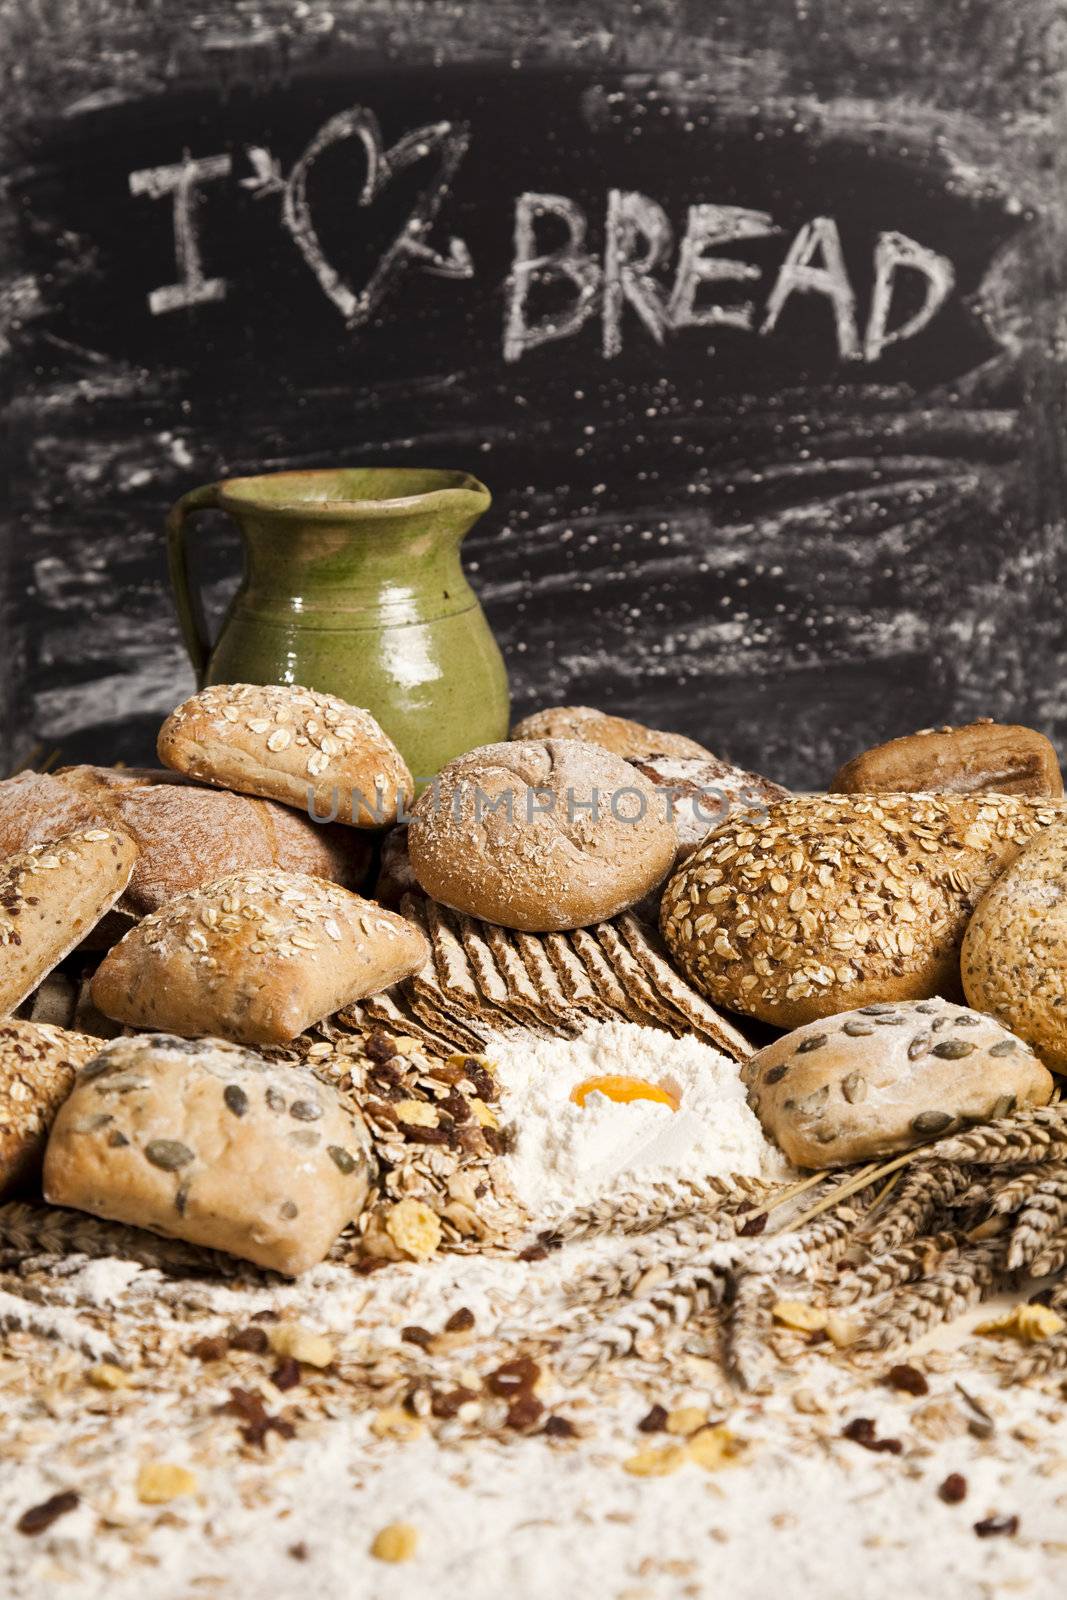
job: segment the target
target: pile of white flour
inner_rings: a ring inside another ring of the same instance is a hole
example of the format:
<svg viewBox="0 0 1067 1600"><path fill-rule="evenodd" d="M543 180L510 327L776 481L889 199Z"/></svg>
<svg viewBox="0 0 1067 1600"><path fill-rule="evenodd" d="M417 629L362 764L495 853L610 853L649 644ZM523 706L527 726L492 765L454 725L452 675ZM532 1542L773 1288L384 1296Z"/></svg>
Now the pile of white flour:
<svg viewBox="0 0 1067 1600"><path fill-rule="evenodd" d="M515 1128L516 1142L509 1160L509 1175L519 1201L535 1215L557 1215L608 1196L622 1180L649 1181L735 1175L779 1178L790 1170L781 1153L768 1142L747 1103L737 1064L694 1036L675 1038L663 1031L619 1021L591 1023L577 1040L541 1039L529 1034L492 1040L485 1050L499 1078L503 1119ZM668 1091L679 1108L644 1098L621 1104L596 1091L580 1106L571 1099L572 1090L589 1079L615 1075L636 1078Z"/></svg>

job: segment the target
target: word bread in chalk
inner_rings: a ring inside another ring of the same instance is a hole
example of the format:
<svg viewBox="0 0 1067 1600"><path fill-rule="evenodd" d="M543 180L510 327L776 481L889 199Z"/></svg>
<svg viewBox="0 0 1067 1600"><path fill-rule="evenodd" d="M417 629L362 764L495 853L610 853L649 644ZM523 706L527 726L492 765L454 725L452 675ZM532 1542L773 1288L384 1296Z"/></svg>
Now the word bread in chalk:
<svg viewBox="0 0 1067 1600"><path fill-rule="evenodd" d="M873 286L865 330L861 337L855 293L834 218L821 216L803 224L789 246L758 319L754 300L717 301L713 287L757 282L763 269L738 257L712 253L744 241L781 235L768 212L706 203L690 205L671 283L666 282L673 242L671 222L658 203L643 193L613 189L608 191L602 263L587 247L587 217L572 198L556 194L523 193L516 204L513 266L507 282L504 359L513 362L535 347L574 336L599 310L602 355L611 359L623 348L623 316L628 305L657 344L684 328L729 328L766 335L774 331L787 304L796 294L822 295L832 310L839 354L845 360L876 362L888 346L916 337L946 303L956 280L951 261L898 231L880 232L874 245ZM921 306L893 329L889 326L897 277L902 270L919 274L926 282ZM531 322L528 304L533 291L563 282L571 289L569 306ZM539 248L538 222L548 218L556 235L562 222L566 238L549 251Z"/></svg>

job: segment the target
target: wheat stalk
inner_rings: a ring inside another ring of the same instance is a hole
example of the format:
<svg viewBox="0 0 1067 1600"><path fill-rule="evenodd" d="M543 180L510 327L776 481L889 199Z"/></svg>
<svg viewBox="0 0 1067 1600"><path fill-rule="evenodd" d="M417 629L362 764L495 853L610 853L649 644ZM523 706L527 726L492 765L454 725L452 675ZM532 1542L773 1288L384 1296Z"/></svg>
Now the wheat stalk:
<svg viewBox="0 0 1067 1600"><path fill-rule="evenodd" d="M15 1258L43 1256L61 1258L77 1255L93 1258L113 1257L134 1261L151 1268L231 1274L239 1268L237 1262L219 1253L154 1235L133 1227L105 1221L79 1212L15 1202L0 1205L0 1244Z"/></svg>
<svg viewBox="0 0 1067 1600"><path fill-rule="evenodd" d="M735 1277L728 1327L727 1352L729 1362L742 1388L751 1389L757 1387L766 1370L769 1358L767 1341L772 1325L772 1307L776 1298L774 1274L755 1269Z"/></svg>
<svg viewBox="0 0 1067 1600"><path fill-rule="evenodd" d="M1051 1180L1031 1193L1019 1211L1010 1238L1007 1257L1007 1267L1012 1270L1028 1266L1036 1260L1042 1258L1067 1219L1067 1179Z"/></svg>
<svg viewBox="0 0 1067 1600"><path fill-rule="evenodd" d="M553 1361L557 1370L566 1381L572 1381L611 1360L632 1353L643 1340L671 1326L679 1327L694 1321L722 1302L728 1280L726 1268L706 1261L686 1264L640 1299L626 1303L565 1344Z"/></svg>
<svg viewBox="0 0 1067 1600"><path fill-rule="evenodd" d="M990 1215L1007 1216L1018 1210L1035 1190L1051 1179L1067 1176L1067 1163L1048 1163L1018 1170L991 1193L990 1185L997 1180L986 1170L960 1197L959 1204L963 1207L984 1204L988 1206Z"/></svg>
<svg viewBox="0 0 1067 1600"><path fill-rule="evenodd" d="M967 1172L956 1164L939 1163L930 1167L917 1167L905 1172L897 1194L888 1210L879 1217L877 1228L860 1230L857 1241L871 1257L884 1254L923 1234L938 1213L953 1205L970 1182Z"/></svg>
<svg viewBox="0 0 1067 1600"><path fill-rule="evenodd" d="M853 1348L857 1350L881 1351L912 1343L931 1329L954 1318L998 1288L1004 1264L1005 1248L1003 1239L980 1242L965 1252L952 1253L937 1269L918 1282L891 1295L887 1305L878 1309L877 1319Z"/></svg>
<svg viewBox="0 0 1067 1600"><path fill-rule="evenodd" d="M915 1151L915 1159L927 1163L938 1160L968 1165L1019 1165L1067 1159L1067 1104L1031 1108L987 1124L947 1136Z"/></svg>
<svg viewBox="0 0 1067 1600"><path fill-rule="evenodd" d="M562 1215L541 1231L540 1238L557 1244L603 1234L638 1233L650 1231L671 1220L700 1213L711 1214L721 1210L760 1202L773 1195L777 1186L751 1177L710 1177L705 1179L657 1181L639 1184Z"/></svg>
<svg viewBox="0 0 1067 1600"><path fill-rule="evenodd" d="M852 1272L841 1277L832 1287L827 1298L833 1306L846 1306L884 1294L894 1289L927 1277L947 1256L958 1252L964 1242L963 1236L956 1232L947 1231L905 1242L866 1261Z"/></svg>
<svg viewBox="0 0 1067 1600"><path fill-rule="evenodd" d="M1007 1376L1007 1381L1013 1383L1027 1381L1067 1367L1067 1333L1060 1333L1039 1343L1028 1350L1013 1366Z"/></svg>

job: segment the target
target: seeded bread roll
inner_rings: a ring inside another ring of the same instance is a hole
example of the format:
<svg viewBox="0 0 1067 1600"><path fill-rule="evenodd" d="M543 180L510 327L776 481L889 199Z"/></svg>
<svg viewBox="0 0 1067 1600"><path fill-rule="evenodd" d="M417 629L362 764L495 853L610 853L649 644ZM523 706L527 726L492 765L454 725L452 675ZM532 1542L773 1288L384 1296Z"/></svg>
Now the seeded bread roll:
<svg viewBox="0 0 1067 1600"><path fill-rule="evenodd" d="M958 1130L965 1123L992 1120L1022 1108L1047 1104L1054 1080L1029 1047L989 1017L936 998L916 1002L875 1004L807 1024L772 1043L753 1057L744 1070L751 1105L767 1133L797 1165L815 1168L841 1166L905 1150L926 1139Z"/></svg>
<svg viewBox="0 0 1067 1600"><path fill-rule="evenodd" d="M611 917L633 904L665 876L673 861L678 838L668 803L643 776L620 758L592 744L571 740L510 742L478 748L448 765L417 803L407 833L411 866L421 887L437 901L485 921L528 932L551 932L588 925Z"/></svg>
<svg viewBox="0 0 1067 1600"><path fill-rule="evenodd" d="M77 1072L99 1049L100 1041L59 1027L10 1019L0 1022L0 1200L38 1174L51 1122L71 1090Z"/></svg>
<svg viewBox="0 0 1067 1600"><path fill-rule="evenodd" d="M197 1042L160 1036L117 1039L83 1068L53 1127L45 1159L44 1188L48 1201L243 1257L265 1268L295 1276L323 1259L339 1232L362 1211L373 1163L366 1128L341 1102L335 1090L304 1069L268 1063L257 1055L217 1040Z"/></svg>
<svg viewBox="0 0 1067 1600"><path fill-rule="evenodd" d="M364 881L372 850L364 834L346 827L319 825L290 807L195 785L163 769L121 770L78 765L56 774L23 773L0 783L0 854L12 854L76 828L109 828L129 834L140 851L130 882L113 915L100 924L93 943L110 944L137 918L156 909L174 895L241 869L273 867L307 873L357 888Z"/></svg>
<svg viewBox="0 0 1067 1600"><path fill-rule="evenodd" d="M960 995L959 954L965 926L980 896L1031 836L1067 815L1066 803L1004 796L798 796L770 804L763 819L733 818L717 829L671 879L661 901L661 928L670 949L689 978L715 1002L787 1029L870 1002Z"/></svg>
<svg viewBox="0 0 1067 1600"><path fill-rule="evenodd" d="M1047 738L1032 729L1018 725L1000 725L985 717L965 726L922 730L866 751L841 767L829 786L831 791L854 793L901 792L1003 793L1043 797L1063 797L1064 785L1055 750Z"/></svg>
<svg viewBox="0 0 1067 1600"><path fill-rule="evenodd" d="M299 686L230 684L209 686L178 707L163 723L156 750L163 765L211 785L281 802L324 819L362 827L389 826L414 795L413 779L399 752L370 713L336 697Z"/></svg>
<svg viewBox="0 0 1067 1600"><path fill-rule="evenodd" d="M74 949L122 895L131 877L137 855L135 844L126 835L105 829L90 829L65 835L51 843L33 846L0 862L0 1015L6 1015L18 1006L68 953Z"/></svg>
<svg viewBox="0 0 1067 1600"><path fill-rule="evenodd" d="M129 1025L188 1035L213 1035L247 1044L282 1044L330 1014L415 973L430 954L423 934L405 919L326 881L295 873L256 871L235 874L177 897L138 924L106 956L92 982L92 1000L104 1014Z"/></svg>
<svg viewBox="0 0 1067 1600"><path fill-rule="evenodd" d="M587 706L546 708L527 717L515 725L510 737L516 741L569 739L592 743L626 759L646 759L661 756L696 759L716 759L711 751L683 735L651 729L637 722L611 715Z"/></svg>
<svg viewBox="0 0 1067 1600"><path fill-rule="evenodd" d="M961 959L963 986L970 1004L993 1015L1029 1043L1049 1068L1060 1073L1067 1073L1067 824L1053 828L1032 841L981 898L965 933Z"/></svg>

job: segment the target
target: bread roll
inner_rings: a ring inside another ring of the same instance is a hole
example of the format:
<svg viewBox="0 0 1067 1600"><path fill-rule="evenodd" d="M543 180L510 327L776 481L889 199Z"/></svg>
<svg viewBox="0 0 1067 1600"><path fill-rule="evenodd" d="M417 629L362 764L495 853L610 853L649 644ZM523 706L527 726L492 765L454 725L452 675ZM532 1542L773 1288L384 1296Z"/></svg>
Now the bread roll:
<svg viewBox="0 0 1067 1600"><path fill-rule="evenodd" d="M733 818L716 830L669 881L661 905L661 927L669 947L688 977L715 1002L787 1029L870 1002L960 995L959 953L965 927L978 898L1031 836L1067 815L1066 803L1006 796L799 796L769 804L764 819Z"/></svg>
<svg viewBox="0 0 1067 1600"><path fill-rule="evenodd" d="M669 794L678 835L677 863L686 859L707 836L730 817L740 812L762 813L770 801L786 798L790 792L777 783L715 758L659 757L631 759L634 766L655 785Z"/></svg>
<svg viewBox="0 0 1067 1600"><path fill-rule="evenodd" d="M664 877L673 861L678 839L668 803L645 778L620 758L592 744L571 740L512 742L480 747L448 765L417 803L407 835L411 865L420 886L434 898L455 909L498 925L530 932L560 931L602 921L629 907Z"/></svg>
<svg viewBox="0 0 1067 1600"><path fill-rule="evenodd" d="M304 1069L268 1063L253 1053L216 1040L199 1042L163 1037L122 1038L105 1047L80 1073L73 1091L55 1121L46 1154L43 1186L48 1201L236 1255L293 1277L323 1259L337 1235L363 1208L371 1170L370 1142L364 1125L342 1104L335 1090Z"/></svg>
<svg viewBox="0 0 1067 1600"><path fill-rule="evenodd" d="M744 1068L750 1102L769 1137L798 1165L817 1168L845 1165L905 1150L929 1138L958 1130L964 1123L991 1120L1021 1108L1048 1103L1054 1080L1027 1046L991 1018L934 997L923 1001L872 1005L807 1024L762 1049Z"/></svg>
<svg viewBox="0 0 1067 1600"><path fill-rule="evenodd" d="M6 1199L12 1191L24 1185L38 1173L51 1122L72 1088L77 1070L99 1050L99 1040L55 1026L8 1019L0 1022L0 1199Z"/></svg>
<svg viewBox="0 0 1067 1600"><path fill-rule="evenodd" d="M695 759L716 759L710 750L683 735L651 729L637 722L611 715L587 706L546 708L527 717L515 725L510 738L519 741L561 739L578 740L594 744L626 759L646 759L661 756Z"/></svg>
<svg viewBox="0 0 1067 1600"><path fill-rule="evenodd" d="M964 991L971 1005L994 1016L1034 1048L1046 1065L1060 1073L1067 1072L1067 825L1060 825L1032 840L982 897L967 928L962 947L961 966Z"/></svg>
<svg viewBox="0 0 1067 1600"><path fill-rule="evenodd" d="M285 805L197 786L165 770L121 770L81 766L61 770L57 775L26 773L0 783L0 854L10 854L77 828L112 828L130 835L139 850L130 884L115 908L122 918L108 918L109 937L100 942L112 942L132 920L154 910L176 894L248 867L305 872L353 887L363 883L372 852L365 836L349 827L320 825Z"/></svg>
<svg viewBox="0 0 1067 1600"><path fill-rule="evenodd" d="M831 791L854 793L905 792L998 793L1060 798L1065 791L1056 752L1047 738L1026 726L997 724L987 717L965 726L929 729L890 741L855 757L839 770L829 786Z"/></svg>
<svg viewBox="0 0 1067 1600"><path fill-rule="evenodd" d="M281 802L324 819L362 827L389 826L414 795L413 779L399 752L370 713L336 697L299 686L228 684L209 686L182 704L166 719L158 737L157 754L165 766L206 783Z"/></svg>
<svg viewBox="0 0 1067 1600"><path fill-rule="evenodd" d="M21 1003L53 968L82 941L127 888L138 851L129 836L106 829L90 829L64 835L51 843L33 846L0 862L0 1015L7 1015Z"/></svg>
<svg viewBox="0 0 1067 1600"><path fill-rule="evenodd" d="M275 871L251 871L231 875L174 898L131 930L102 962L92 982L92 999L102 1012L128 1025L188 1035L213 1035L247 1044L283 1044L331 1013L413 974L430 955L425 938L410 922L331 883L305 875Z"/></svg>

